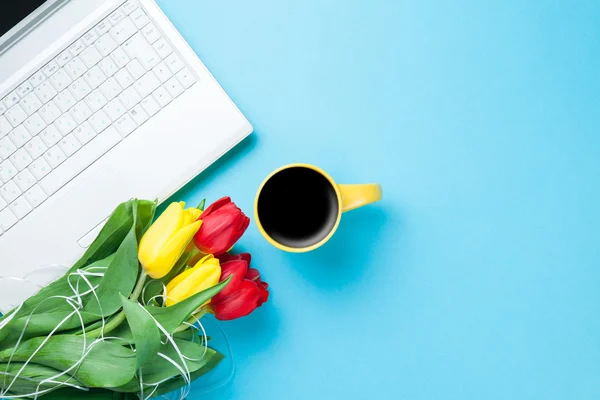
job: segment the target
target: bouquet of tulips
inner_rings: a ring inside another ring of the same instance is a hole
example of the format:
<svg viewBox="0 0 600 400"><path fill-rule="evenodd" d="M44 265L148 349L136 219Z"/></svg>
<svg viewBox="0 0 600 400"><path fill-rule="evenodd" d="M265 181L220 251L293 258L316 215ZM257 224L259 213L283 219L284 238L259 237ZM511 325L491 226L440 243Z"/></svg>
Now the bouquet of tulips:
<svg viewBox="0 0 600 400"><path fill-rule="evenodd" d="M228 253L249 226L249 220L229 198L222 198L204 210L204 202L197 208L185 208L185 203L172 203L153 223L157 202L132 200L117 207L96 239L78 262L61 277L0 318L0 398L12 399L23 398L51 400L89 399L102 400L148 399L174 392L183 400L189 392L191 382L215 368L224 356L210 346L210 338L204 334L199 319L206 313L213 313L219 320L230 320L247 315L268 300L268 287L257 270L249 267L251 258L247 253L234 255Z"/></svg>

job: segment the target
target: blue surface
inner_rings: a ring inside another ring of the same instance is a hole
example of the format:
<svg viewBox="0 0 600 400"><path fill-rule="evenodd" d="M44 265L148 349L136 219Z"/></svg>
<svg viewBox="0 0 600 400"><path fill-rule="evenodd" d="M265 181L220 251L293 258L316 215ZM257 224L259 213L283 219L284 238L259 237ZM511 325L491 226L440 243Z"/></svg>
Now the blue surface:
<svg viewBox="0 0 600 400"><path fill-rule="evenodd" d="M231 0L227 1L161 0L157 1L256 128L256 134L179 193L177 197L195 203L205 196L212 200L228 194L250 214L255 192L263 178L277 166L298 161L320 165L342 183L381 182L386 196L380 204L346 214L335 238L326 247L307 255L288 255L269 246L253 224L241 242L272 287L272 301L248 318L223 325L232 342L238 368L234 383L199 400L395 399L600 399L600 146L600 4L597 0L565 2L528 0L447 1L363 0Z"/></svg>

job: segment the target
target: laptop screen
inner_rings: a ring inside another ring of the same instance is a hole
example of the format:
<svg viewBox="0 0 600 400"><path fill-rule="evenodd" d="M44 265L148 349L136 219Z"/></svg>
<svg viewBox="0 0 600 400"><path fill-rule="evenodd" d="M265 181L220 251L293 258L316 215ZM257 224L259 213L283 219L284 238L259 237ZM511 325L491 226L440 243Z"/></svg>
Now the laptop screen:
<svg viewBox="0 0 600 400"><path fill-rule="evenodd" d="M46 2L46 0L3 0L4 4L0 6L0 36L5 34L29 15Z"/></svg>

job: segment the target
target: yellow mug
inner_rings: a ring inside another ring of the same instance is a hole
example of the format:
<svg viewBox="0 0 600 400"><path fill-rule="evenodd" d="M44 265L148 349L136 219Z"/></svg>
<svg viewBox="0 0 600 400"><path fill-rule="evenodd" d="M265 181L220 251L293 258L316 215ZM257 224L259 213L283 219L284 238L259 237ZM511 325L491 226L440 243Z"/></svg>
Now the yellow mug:
<svg viewBox="0 0 600 400"><path fill-rule="evenodd" d="M267 177L258 190L254 206L255 220L262 235L273 245L282 250L295 253L301 253L315 250L327 242L337 230L342 213L381 200L382 190L380 184L346 185L338 185L324 170L312 165L299 163L284 166L276 170Z"/></svg>

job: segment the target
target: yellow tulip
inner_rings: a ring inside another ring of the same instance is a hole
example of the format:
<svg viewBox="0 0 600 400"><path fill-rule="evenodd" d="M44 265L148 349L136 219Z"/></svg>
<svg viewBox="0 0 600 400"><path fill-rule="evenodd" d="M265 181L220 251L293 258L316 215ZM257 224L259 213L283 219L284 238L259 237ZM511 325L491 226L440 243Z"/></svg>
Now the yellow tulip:
<svg viewBox="0 0 600 400"><path fill-rule="evenodd" d="M210 288L218 284L221 276L221 267L218 259L211 255L207 255L200 260L194 267L185 271L173 279L166 287L166 306L168 307L186 299L202 291ZM210 303L209 299L205 304Z"/></svg>
<svg viewBox="0 0 600 400"><path fill-rule="evenodd" d="M138 258L147 274L154 279L159 279L168 274L179 259L201 225L203 221L198 221L201 211L194 208L184 209L186 203L182 202L175 202L170 205L151 226L142 238L139 245Z"/></svg>

